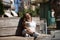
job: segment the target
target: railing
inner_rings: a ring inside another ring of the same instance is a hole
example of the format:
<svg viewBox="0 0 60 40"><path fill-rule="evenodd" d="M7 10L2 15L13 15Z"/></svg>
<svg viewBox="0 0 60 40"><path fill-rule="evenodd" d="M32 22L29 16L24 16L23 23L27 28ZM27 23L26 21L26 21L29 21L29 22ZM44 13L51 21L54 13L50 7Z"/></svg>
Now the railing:
<svg viewBox="0 0 60 40"><path fill-rule="evenodd" d="M42 20L40 24L40 30L43 34L47 34L47 24L46 20Z"/></svg>

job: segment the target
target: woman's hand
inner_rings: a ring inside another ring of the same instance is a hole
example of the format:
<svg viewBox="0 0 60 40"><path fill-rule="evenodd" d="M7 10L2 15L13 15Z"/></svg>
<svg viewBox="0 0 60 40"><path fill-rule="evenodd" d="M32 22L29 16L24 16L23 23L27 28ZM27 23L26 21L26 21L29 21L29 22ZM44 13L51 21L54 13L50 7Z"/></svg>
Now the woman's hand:
<svg viewBox="0 0 60 40"><path fill-rule="evenodd" d="M33 33L30 29L26 29L27 33L29 34L33 34Z"/></svg>

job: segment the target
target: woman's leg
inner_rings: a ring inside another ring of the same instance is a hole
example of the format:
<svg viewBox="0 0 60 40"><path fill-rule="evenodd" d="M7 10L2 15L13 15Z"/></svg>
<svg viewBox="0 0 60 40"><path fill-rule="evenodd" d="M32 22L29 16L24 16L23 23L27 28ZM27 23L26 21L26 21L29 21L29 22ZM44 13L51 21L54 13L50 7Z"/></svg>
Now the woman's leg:
<svg viewBox="0 0 60 40"><path fill-rule="evenodd" d="M39 36L39 33L35 32L33 34L34 40Z"/></svg>
<svg viewBox="0 0 60 40"><path fill-rule="evenodd" d="M29 33L28 35L25 28L22 32L22 35L25 37L29 37Z"/></svg>

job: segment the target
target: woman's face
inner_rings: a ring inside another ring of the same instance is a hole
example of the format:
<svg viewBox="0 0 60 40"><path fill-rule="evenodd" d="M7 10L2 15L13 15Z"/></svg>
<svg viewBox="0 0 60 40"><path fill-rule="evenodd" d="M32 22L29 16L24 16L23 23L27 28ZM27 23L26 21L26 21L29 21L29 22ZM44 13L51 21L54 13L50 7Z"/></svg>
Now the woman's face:
<svg viewBox="0 0 60 40"><path fill-rule="evenodd" d="M27 15L25 15L27 19L30 19L31 17L32 16L28 13L25 14Z"/></svg>

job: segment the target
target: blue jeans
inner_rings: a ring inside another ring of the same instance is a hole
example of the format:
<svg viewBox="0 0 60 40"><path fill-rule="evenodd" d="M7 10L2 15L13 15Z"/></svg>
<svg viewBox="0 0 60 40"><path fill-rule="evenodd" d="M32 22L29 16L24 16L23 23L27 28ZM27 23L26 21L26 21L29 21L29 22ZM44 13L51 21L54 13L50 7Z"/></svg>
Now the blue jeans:
<svg viewBox="0 0 60 40"><path fill-rule="evenodd" d="M38 35L39 37L39 33L35 32L32 34L30 34L26 33L26 29L25 28L22 32L22 34L26 37L27 37L31 36L37 38Z"/></svg>
<svg viewBox="0 0 60 40"><path fill-rule="evenodd" d="M18 4L15 4L15 12L18 13L19 8Z"/></svg>

